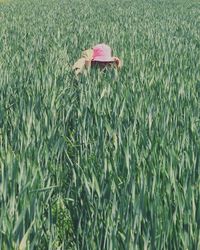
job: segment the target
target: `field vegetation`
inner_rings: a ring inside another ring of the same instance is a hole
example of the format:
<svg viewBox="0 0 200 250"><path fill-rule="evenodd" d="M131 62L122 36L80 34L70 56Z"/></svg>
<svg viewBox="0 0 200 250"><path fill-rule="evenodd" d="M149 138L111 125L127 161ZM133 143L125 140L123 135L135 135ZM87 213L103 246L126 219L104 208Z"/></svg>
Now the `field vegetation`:
<svg viewBox="0 0 200 250"><path fill-rule="evenodd" d="M0 249L6 250L17 249L92 249L159 250L178 249L185 250L200 249L200 57L200 5L198 0L152 0L148 1L114 0L59 0L18 0L0 4ZM113 48L113 54L123 59L123 68L119 73L114 70L104 73L97 71L86 72L77 79L70 68L83 50L101 42L105 42Z"/></svg>

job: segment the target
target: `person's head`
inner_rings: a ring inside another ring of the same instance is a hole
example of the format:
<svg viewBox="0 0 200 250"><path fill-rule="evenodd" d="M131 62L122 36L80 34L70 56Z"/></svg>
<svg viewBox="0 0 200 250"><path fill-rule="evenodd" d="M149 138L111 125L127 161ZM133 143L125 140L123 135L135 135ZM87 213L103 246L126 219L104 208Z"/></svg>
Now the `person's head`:
<svg viewBox="0 0 200 250"><path fill-rule="evenodd" d="M101 70L109 69L113 67L117 67L117 66L116 62L111 61L113 62L104 62L96 61L92 61L91 64L91 66L95 68L99 68Z"/></svg>
<svg viewBox="0 0 200 250"><path fill-rule="evenodd" d="M114 57L112 55L112 51L110 47L108 45L104 44L99 44L93 47L93 58L91 64L91 65L95 67L99 67L102 70L106 69L104 68L109 68L114 66L118 68L122 67L121 66L121 63L119 59L120 58Z"/></svg>

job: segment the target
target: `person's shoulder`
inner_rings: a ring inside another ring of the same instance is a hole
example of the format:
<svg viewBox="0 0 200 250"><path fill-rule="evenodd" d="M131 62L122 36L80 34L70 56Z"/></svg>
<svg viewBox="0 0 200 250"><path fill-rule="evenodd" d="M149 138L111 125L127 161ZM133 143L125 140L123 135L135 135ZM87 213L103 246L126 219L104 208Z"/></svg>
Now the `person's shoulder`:
<svg viewBox="0 0 200 250"><path fill-rule="evenodd" d="M88 60L92 60L93 54L93 49L86 49L88 50L84 50L82 53L81 57L82 57Z"/></svg>

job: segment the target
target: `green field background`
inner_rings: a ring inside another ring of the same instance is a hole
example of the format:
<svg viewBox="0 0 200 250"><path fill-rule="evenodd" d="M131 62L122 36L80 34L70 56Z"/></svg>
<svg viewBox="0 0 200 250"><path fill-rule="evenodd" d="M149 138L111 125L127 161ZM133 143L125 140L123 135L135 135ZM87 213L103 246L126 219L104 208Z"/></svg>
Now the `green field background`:
<svg viewBox="0 0 200 250"><path fill-rule="evenodd" d="M171 250L200 250L200 58L200 4L196 1L151 0L147 1L113 0L72 0L26 0L0 3L0 249L39 249L128 250ZM104 73L92 70L77 78L73 73L71 67L84 49L103 42L109 44L113 50L113 54L123 60L123 67L119 73L114 70Z"/></svg>

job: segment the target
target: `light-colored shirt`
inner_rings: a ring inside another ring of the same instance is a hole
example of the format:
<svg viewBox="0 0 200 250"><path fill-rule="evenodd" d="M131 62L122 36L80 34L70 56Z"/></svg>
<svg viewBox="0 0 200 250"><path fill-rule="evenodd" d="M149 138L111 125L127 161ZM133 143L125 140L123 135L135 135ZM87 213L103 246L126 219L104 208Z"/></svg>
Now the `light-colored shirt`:
<svg viewBox="0 0 200 250"><path fill-rule="evenodd" d="M88 49L88 50L83 51L81 55L81 58L77 60L73 66L73 71L74 69L76 74L77 74L81 73L84 69L85 67L87 68L91 66L91 62L93 57L93 51L92 49Z"/></svg>

